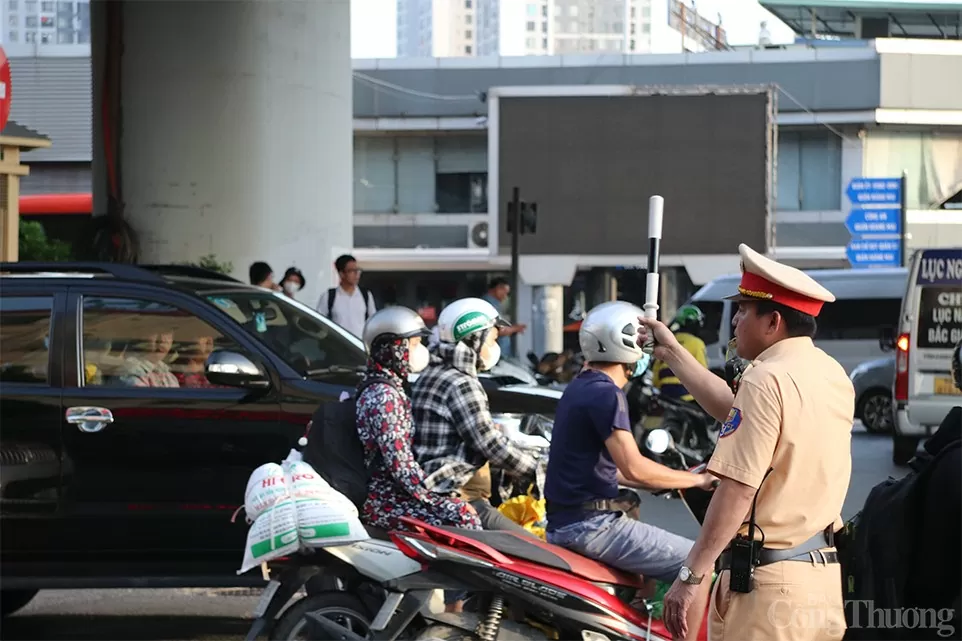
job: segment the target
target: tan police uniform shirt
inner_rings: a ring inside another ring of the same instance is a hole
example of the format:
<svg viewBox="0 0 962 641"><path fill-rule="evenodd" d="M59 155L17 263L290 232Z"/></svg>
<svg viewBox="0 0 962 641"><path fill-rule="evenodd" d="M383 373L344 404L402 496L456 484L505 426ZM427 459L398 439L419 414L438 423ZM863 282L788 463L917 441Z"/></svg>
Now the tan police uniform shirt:
<svg viewBox="0 0 962 641"><path fill-rule="evenodd" d="M758 356L745 372L728 418L720 430L717 446L708 466L709 471L735 480L757 489L756 522L765 533L765 548L784 549L800 545L833 523L835 531L842 527L841 511L851 476L851 434L854 418L854 388L842 366L806 338L791 338L780 341ZM747 534L748 527L745 523L738 533ZM772 472L762 481L770 467ZM762 539L757 529L755 538Z"/></svg>

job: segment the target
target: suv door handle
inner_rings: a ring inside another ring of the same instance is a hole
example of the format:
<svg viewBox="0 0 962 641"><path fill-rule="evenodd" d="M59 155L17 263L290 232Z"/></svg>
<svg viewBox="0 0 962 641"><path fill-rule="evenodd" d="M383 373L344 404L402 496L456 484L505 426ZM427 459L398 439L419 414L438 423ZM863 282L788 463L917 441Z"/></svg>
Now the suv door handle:
<svg viewBox="0 0 962 641"><path fill-rule="evenodd" d="M97 407L77 406L79 407L71 407L66 410L66 419L69 424L77 425L80 432L91 433L99 432L104 429L108 424L113 423L114 419L111 411L105 408Z"/></svg>

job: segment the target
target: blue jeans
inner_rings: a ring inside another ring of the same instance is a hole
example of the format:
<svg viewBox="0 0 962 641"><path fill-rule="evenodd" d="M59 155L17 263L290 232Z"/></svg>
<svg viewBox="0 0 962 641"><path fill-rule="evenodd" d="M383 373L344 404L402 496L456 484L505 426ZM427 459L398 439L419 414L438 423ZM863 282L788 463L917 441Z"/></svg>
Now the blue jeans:
<svg viewBox="0 0 962 641"><path fill-rule="evenodd" d="M548 542L568 549L621 570L670 583L675 580L693 545L693 541L618 513L602 513L546 533Z"/></svg>

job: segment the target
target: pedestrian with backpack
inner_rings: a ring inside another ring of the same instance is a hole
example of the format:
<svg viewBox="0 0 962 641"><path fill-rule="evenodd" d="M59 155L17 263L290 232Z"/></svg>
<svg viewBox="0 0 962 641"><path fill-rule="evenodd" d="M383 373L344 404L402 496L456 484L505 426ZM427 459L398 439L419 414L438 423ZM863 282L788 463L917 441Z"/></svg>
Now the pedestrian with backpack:
<svg viewBox="0 0 962 641"><path fill-rule="evenodd" d="M369 354L367 368L359 383L356 404L357 431L363 450L364 462L369 474L367 497L360 512L360 517L365 524L388 530L405 529L400 520L403 515L416 518L431 524L480 529L480 521L470 504L449 494L431 492L425 484L425 474L412 453L414 431L409 398L406 390L408 374L422 371L428 364L429 354L422 342L429 332L419 315L406 307L390 307L375 313L364 326L363 339Z"/></svg>
<svg viewBox="0 0 962 641"><path fill-rule="evenodd" d="M316 309L320 313L358 337L362 336L365 324L376 312L376 307L372 292L358 285L362 271L358 266L356 259L350 255L346 254L338 257L335 262L335 268L339 276L339 286L327 290L320 296Z"/></svg>
<svg viewBox="0 0 962 641"><path fill-rule="evenodd" d="M911 470L901 478L890 478L873 487L859 513L846 524L846 537L842 555L848 631L846 641L873 640L959 639L962 632L960 616L960 566L962 562L962 424L962 406L955 406L948 413L938 429L909 463ZM954 385L962 391L962 345L961 341L953 350L951 363ZM925 612L925 616L900 616L898 612Z"/></svg>

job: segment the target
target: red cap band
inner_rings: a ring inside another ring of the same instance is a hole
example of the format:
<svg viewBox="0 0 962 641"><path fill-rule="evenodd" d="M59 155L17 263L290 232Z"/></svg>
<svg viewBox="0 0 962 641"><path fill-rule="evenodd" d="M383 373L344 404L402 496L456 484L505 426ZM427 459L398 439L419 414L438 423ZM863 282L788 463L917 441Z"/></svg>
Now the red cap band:
<svg viewBox="0 0 962 641"><path fill-rule="evenodd" d="M742 275L739 291L744 296L761 300L770 300L814 317L819 314L824 302L785 288L759 275L745 271Z"/></svg>

